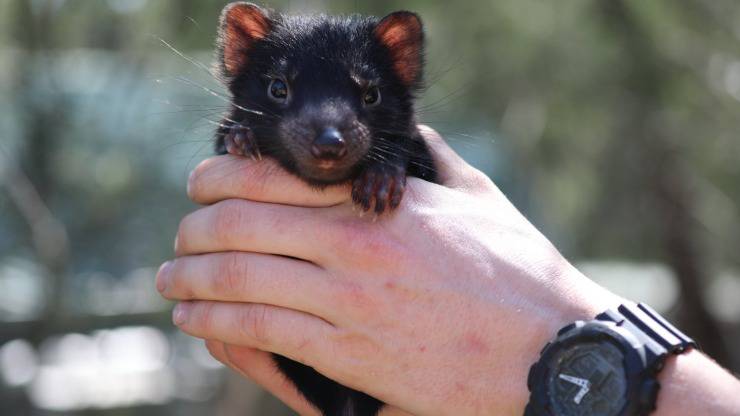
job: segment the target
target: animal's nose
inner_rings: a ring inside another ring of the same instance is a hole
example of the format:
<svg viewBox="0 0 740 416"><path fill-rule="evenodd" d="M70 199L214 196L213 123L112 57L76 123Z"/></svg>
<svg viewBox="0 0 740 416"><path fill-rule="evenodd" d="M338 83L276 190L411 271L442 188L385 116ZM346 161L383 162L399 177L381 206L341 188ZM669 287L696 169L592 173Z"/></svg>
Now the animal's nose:
<svg viewBox="0 0 740 416"><path fill-rule="evenodd" d="M327 128L314 139L311 149L312 155L319 159L339 159L343 157L347 154L347 148L346 143L340 132L335 128Z"/></svg>

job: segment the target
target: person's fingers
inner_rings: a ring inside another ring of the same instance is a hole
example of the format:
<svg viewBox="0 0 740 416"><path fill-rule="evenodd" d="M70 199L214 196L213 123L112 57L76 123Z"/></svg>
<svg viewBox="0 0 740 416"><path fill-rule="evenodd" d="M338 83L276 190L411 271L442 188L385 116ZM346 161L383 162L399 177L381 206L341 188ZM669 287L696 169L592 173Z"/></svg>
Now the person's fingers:
<svg viewBox="0 0 740 416"><path fill-rule="evenodd" d="M306 208L234 199L219 202L190 213L181 221L176 240L175 249L176 256L229 251L248 251L289 256L316 262L335 253L326 253L328 240L330 236L327 218L314 208Z"/></svg>
<svg viewBox="0 0 740 416"><path fill-rule="evenodd" d="M279 371L271 354L254 348L225 344L219 341L211 340L206 340L206 346L213 357L236 372L260 385L292 409L303 416L319 416L320 412L307 401L291 381ZM381 409L379 416L414 416L394 406L387 405Z"/></svg>
<svg viewBox="0 0 740 416"><path fill-rule="evenodd" d="M336 339L336 328L322 319L302 312L265 304L230 303L207 301L189 301L178 303L173 312L173 322L185 333L203 339L215 339L231 344L256 348L277 353L299 362L314 366L319 363L306 363L306 360L320 360L325 358L326 352L332 349L331 340Z"/></svg>
<svg viewBox="0 0 740 416"><path fill-rule="evenodd" d="M207 340L206 345L209 351L216 359L240 374L260 385L292 409L303 416L319 416L320 414L298 391L292 382L285 377L277 368L271 354L254 348L229 345L213 340Z"/></svg>
<svg viewBox="0 0 740 416"><path fill-rule="evenodd" d="M323 269L310 263L288 257L242 252L225 252L181 257L164 264L157 275L157 288L165 298L173 300L203 300L270 304L326 317L332 313L332 307L326 303L326 295L331 289Z"/></svg>
<svg viewBox="0 0 740 416"><path fill-rule="evenodd" d="M477 189L491 186L492 183L487 176L470 165L455 152L436 131L425 125L418 125L419 129L430 149L435 166L438 175L439 183L447 187L456 188Z"/></svg>
<svg viewBox="0 0 740 416"><path fill-rule="evenodd" d="M328 187L320 190L310 186L300 179L281 168L274 160L266 159L255 161L242 157L224 155L210 158L202 162L192 171L188 183L188 195L195 202L201 204L211 204L222 200L235 198L289 205L312 207L324 207L340 204L349 200L349 185Z"/></svg>
<svg viewBox="0 0 740 416"><path fill-rule="evenodd" d="M349 201L349 184L328 187L320 190L312 187L296 176L287 172L276 161L269 159L254 161L247 158L229 155L223 155L206 159L194 169L188 181L188 194L193 201L202 204L211 204L222 200L234 198L299 206L314 207L324 207L336 205ZM442 184L451 187L467 187L476 186L484 179L484 175L457 155L436 131L425 125L420 125L419 130L432 151L434 163Z"/></svg>
<svg viewBox="0 0 740 416"><path fill-rule="evenodd" d="M449 186L454 186L457 177L467 164L464 160L457 155L454 151L436 131L425 125L419 125L418 127L421 134L431 151L436 170L440 183Z"/></svg>

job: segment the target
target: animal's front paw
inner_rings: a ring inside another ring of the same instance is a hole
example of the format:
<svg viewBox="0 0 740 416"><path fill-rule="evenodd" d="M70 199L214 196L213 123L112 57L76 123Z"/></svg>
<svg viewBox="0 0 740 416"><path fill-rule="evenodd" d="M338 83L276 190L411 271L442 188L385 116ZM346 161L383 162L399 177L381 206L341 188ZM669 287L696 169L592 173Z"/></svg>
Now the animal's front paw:
<svg viewBox="0 0 740 416"><path fill-rule="evenodd" d="M374 164L367 167L353 182L352 197L353 201L357 205L365 212L369 211L374 206L374 212L379 215L388 210L392 210L398 207L403 196L406 182L406 171L404 167L390 164Z"/></svg>
<svg viewBox="0 0 740 416"><path fill-rule="evenodd" d="M247 127L240 124L233 124L229 129L224 136L224 144L227 152L233 155L248 156L254 159L261 159L261 154L258 148L253 131Z"/></svg>

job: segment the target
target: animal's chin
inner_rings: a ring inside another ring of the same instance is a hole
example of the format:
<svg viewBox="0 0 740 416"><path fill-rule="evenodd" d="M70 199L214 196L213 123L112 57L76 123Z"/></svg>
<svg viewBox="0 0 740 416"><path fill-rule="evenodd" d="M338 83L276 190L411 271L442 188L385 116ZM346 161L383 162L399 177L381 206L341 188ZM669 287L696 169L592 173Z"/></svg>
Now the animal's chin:
<svg viewBox="0 0 740 416"><path fill-rule="evenodd" d="M303 163L297 166L301 177L310 182L317 185L330 185L346 181L349 179L354 170L355 163L349 163L345 161L327 160L313 160L308 163Z"/></svg>

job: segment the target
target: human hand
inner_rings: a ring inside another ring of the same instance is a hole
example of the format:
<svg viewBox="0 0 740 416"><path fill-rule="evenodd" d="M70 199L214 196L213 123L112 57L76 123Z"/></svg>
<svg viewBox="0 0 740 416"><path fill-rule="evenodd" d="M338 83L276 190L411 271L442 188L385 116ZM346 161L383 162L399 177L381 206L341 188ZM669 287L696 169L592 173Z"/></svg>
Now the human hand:
<svg viewBox="0 0 740 416"><path fill-rule="evenodd" d="M621 301L584 277L515 209L487 177L461 160L431 129L423 130L438 163L442 186L410 177L402 204L395 212L376 221L353 212L348 188L334 187L318 193L278 168L271 160L257 162L226 156L212 158L200 165L191 177L189 194L194 201L209 205L187 216L181 223L176 244L177 259L161 268L156 286L166 298L183 301L174 310L174 321L184 332L206 339L213 356L262 384L304 415L313 411L270 365L268 350L313 367L330 378L396 406L388 412L404 410L419 415L521 415L527 399L526 374L542 347L562 325L577 319L588 319Z"/></svg>

